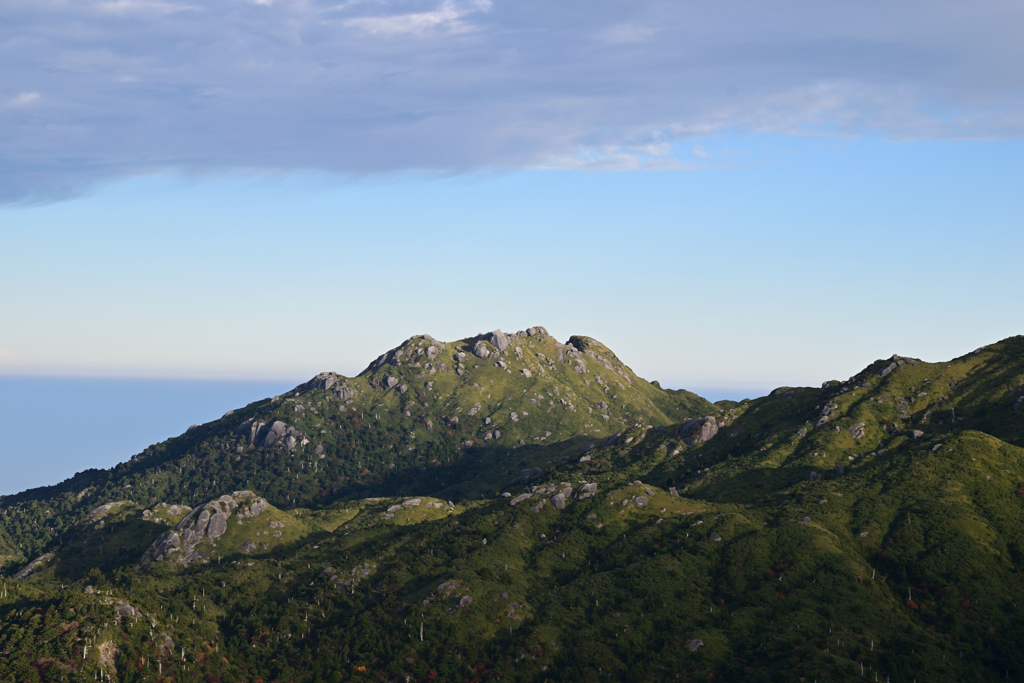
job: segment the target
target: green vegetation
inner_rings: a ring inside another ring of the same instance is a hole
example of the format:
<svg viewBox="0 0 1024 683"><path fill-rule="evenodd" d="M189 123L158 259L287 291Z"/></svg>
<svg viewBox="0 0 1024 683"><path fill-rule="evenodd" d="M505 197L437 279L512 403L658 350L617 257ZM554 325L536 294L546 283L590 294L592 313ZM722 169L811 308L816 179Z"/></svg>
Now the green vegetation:
<svg viewBox="0 0 1024 683"><path fill-rule="evenodd" d="M1024 338L1012 338L943 364L898 358L876 362L851 379L815 388L781 388L761 399L713 404L688 393L666 391L637 377L597 341L576 337L565 347L538 333L506 339L482 338L489 357L472 355L479 338L448 344L416 336L353 379L324 374L287 396L256 403L156 446L111 471L89 471L59 485L0 499L0 554L9 574L0 587L0 681L183 681L515 680L989 681L1024 678L1023 566L1024 549ZM141 562L145 552L203 503L245 488L270 501L257 517L234 513L222 534L198 542L207 560ZM266 446L268 429L277 420L292 428ZM28 576L12 580L28 561L50 553ZM596 496L579 496L583 483L597 484Z"/></svg>

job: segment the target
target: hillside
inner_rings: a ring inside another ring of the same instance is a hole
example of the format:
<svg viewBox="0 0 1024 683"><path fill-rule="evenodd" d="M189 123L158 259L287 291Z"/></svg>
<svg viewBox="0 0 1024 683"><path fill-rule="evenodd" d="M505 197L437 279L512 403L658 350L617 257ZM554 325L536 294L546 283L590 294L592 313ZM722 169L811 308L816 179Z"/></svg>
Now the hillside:
<svg viewBox="0 0 1024 683"><path fill-rule="evenodd" d="M846 381L778 389L762 399L716 405L643 382L594 340L574 337L563 347L537 328L521 337L473 337L453 344L415 336L352 379L325 373L278 400L261 401L150 449L115 471L86 473L70 483L2 500L3 532L13 543L39 544L17 561L0 591L0 680L25 680L317 681L380 680L711 680L990 681L1024 679L1021 567L1024 553L1024 337L1011 338L942 364L902 356L876 361ZM36 525L12 518L27 511L40 515Z"/></svg>
<svg viewBox="0 0 1024 683"><path fill-rule="evenodd" d="M546 464L547 445L605 437L637 424L664 425L719 411L714 405L688 391L664 391L638 376L601 343L587 337L573 337L565 344L558 343L542 326L506 335L499 330L448 344L426 335L415 336L379 357L358 377L348 378L333 372L323 372L291 392L230 411L221 420L192 427L184 434L155 445L109 471L88 470L60 484L0 498L0 521L18 561L34 556L68 529L70 523L97 506L113 500L128 499L142 505L164 501L196 505L215 494L251 488L279 507L320 507L339 500L407 491L420 494L444 490L447 496L459 496L457 482L469 481L465 492L479 488L481 463L490 463L513 452L531 467Z"/></svg>

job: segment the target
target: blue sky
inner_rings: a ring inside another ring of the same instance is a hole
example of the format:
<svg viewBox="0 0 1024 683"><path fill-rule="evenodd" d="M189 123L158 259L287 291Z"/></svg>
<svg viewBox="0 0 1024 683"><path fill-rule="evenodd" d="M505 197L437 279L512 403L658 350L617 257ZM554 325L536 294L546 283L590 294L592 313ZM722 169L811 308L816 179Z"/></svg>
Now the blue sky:
<svg viewBox="0 0 1024 683"><path fill-rule="evenodd" d="M356 373L378 354L418 332L449 340L491 329L546 325L557 337L586 333L602 340L645 377L722 395L849 376L874 359L897 352L939 361L1022 330L1021 212L1024 6L1010 2L562 2L483 0L205 0L12 0L0 8L0 321L0 375L300 380L324 369Z"/></svg>

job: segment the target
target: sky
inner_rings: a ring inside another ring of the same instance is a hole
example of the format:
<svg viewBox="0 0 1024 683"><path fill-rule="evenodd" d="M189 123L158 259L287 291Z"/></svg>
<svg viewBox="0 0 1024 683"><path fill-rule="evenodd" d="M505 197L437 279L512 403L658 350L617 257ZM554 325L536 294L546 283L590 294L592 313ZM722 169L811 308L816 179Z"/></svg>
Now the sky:
<svg viewBox="0 0 1024 683"><path fill-rule="evenodd" d="M325 369L356 375L376 356L418 333L450 341L490 330L544 325L562 341L577 333L599 338L642 376L718 398L738 398L852 375L877 358L900 354L941 361L1024 330L1022 291L1024 140L1024 5L1013 2L793 2L450 0L8 0L0 8L0 376L0 394L45 397L13 380L73 378L220 382L224 388L292 386ZM176 413L160 429L175 430L195 412L185 405ZM23 455L27 447L0 444L0 460ZM189 402L166 382L155 392Z"/></svg>

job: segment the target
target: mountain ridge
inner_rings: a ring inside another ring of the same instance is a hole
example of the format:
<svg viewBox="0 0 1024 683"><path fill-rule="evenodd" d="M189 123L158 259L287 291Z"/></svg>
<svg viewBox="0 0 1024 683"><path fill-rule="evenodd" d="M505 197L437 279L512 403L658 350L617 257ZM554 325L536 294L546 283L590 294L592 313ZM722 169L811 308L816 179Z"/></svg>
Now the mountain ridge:
<svg viewBox="0 0 1024 683"><path fill-rule="evenodd" d="M1001 680L1024 676L1024 620L1015 608L1024 598L1024 337L1012 337L938 364L900 355L874 361L845 381L831 380L818 387L780 387L764 397L740 402L684 402L635 375L599 342L578 336L564 346L544 334L502 335L482 335L444 344L420 334L382 355L355 379L323 372L286 395L252 404L146 451L138 461L62 494L0 501L0 535L34 547L7 566L25 573L0 593L0 637L0 678L30 681L103 675L125 680L227 681L352 680L795 680ZM173 535L191 561L153 561ZM263 498L268 506L252 517L249 501ZM82 649L116 644L117 656ZM167 656L167 639L187 656ZM131 624L144 615L153 632Z"/></svg>

